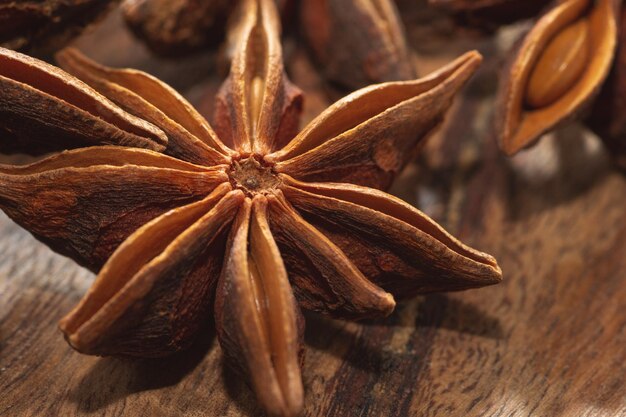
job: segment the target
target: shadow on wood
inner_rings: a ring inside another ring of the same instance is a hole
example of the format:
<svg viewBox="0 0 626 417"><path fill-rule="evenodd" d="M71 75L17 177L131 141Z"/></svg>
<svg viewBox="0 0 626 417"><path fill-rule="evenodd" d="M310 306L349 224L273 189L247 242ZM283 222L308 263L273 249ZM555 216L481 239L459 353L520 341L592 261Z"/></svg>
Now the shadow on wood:
<svg viewBox="0 0 626 417"><path fill-rule="evenodd" d="M177 384L201 362L211 348L215 339L214 334L214 328L203 334L195 341L190 349L179 352L167 358L147 359L140 360L134 359L100 358L70 392L69 399L77 404L79 410L88 413L92 413L106 408L135 393L154 390Z"/></svg>

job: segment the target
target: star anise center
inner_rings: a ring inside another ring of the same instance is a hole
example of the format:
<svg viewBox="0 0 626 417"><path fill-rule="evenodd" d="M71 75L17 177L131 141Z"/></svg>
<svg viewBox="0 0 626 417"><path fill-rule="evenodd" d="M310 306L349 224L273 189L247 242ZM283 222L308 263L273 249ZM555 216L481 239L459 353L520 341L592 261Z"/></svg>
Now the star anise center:
<svg viewBox="0 0 626 417"><path fill-rule="evenodd" d="M230 181L234 188L239 189L251 197L260 194L266 194L277 188L280 184L280 180L270 164L265 161L262 156L256 155L253 155L236 160L232 162L229 172Z"/></svg>

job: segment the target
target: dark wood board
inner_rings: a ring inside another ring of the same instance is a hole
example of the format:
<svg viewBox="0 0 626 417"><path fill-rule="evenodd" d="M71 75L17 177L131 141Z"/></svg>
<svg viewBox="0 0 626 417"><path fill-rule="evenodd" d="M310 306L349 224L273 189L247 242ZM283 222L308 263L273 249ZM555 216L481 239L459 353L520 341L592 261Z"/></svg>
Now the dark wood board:
<svg viewBox="0 0 626 417"><path fill-rule="evenodd" d="M509 160L497 153L489 123L498 62L496 43L484 40L452 42L443 37L443 49L422 42L425 17L409 11L403 14L422 74L470 47L478 47L487 57L482 69L453 109L440 133L432 138L417 162L408 167L392 191L427 212L466 242L497 257L504 272L504 281L498 286L459 293L424 296L403 304L387 319L355 324L307 315L306 356L303 375L306 392L305 416L626 416L626 177L614 168L598 140L576 124L543 139L538 146ZM0 213L0 416L252 416L261 414L247 385L222 364L222 355L210 325L191 350L167 359L134 362L80 355L66 344L56 324L88 290L94 275L52 252ZM175 62L159 61L128 39L128 34L101 29L78 42L91 56L110 64L135 66L152 71L184 93L204 112L210 112L210 98L219 83L214 55L206 54ZM316 115L334 93L323 89L302 49L287 43L291 77L310 95L305 119ZM120 25L115 15L106 24L113 28ZM445 32L447 26L434 26Z"/></svg>

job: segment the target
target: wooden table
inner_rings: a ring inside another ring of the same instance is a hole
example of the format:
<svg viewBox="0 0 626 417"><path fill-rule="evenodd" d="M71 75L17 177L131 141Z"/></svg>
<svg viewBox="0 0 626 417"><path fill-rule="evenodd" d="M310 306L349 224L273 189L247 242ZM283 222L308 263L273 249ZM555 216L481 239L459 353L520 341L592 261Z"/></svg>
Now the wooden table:
<svg viewBox="0 0 626 417"><path fill-rule="evenodd" d="M495 255L504 271L504 281L498 286L460 293L425 296L401 305L388 319L355 324L307 315L306 356L303 375L306 392L305 416L626 416L626 177L614 170L598 139L588 136L579 124L545 138L538 146L510 160L497 153L489 126L495 72L498 66L493 42L475 41L488 58L482 70L452 112L440 134L432 139L419 160L405 171L392 191L419 206L471 245ZM66 344L56 325L92 284L93 275L52 252L1 214L0 223L0 416L166 416L259 415L253 394L240 379L223 366L221 352L210 325L193 349L168 359L135 362L79 355ZM127 34L102 29L80 41L83 47L101 43L90 55L111 64L123 64L150 69L190 97L203 111L210 111L207 98L217 85L216 78L201 78L215 71L214 60L207 55L175 63L158 62L137 46L117 49L118 42L131 43ZM308 119L328 102L315 88L321 82L307 72L310 65L298 50L291 55L288 68L296 82L310 92ZM469 44L452 44L442 56L415 40L420 25L408 31L423 68L436 67ZM114 15L106 25L120 25ZM405 14L408 23L418 15ZM180 70L192 75L179 78Z"/></svg>

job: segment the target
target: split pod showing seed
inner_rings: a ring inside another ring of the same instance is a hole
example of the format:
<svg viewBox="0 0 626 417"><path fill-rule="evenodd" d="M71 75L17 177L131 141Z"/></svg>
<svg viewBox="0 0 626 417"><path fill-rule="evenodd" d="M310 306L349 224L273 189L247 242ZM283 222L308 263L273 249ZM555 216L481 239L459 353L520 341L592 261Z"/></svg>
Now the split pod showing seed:
<svg viewBox="0 0 626 417"><path fill-rule="evenodd" d="M615 52L617 37L617 16L622 0L559 0L544 14L537 21L531 30L519 41L510 58L501 80L496 117L496 129L500 146L506 154L511 155L532 144L550 130L577 117L597 95L610 70Z"/></svg>

